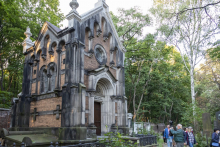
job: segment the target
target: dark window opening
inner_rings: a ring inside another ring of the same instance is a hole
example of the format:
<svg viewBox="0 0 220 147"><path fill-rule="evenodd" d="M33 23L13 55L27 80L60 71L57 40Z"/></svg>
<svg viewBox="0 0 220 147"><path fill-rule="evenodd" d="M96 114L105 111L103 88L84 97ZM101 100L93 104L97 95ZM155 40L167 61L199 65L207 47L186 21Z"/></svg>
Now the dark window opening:
<svg viewBox="0 0 220 147"><path fill-rule="evenodd" d="M63 64L65 64L65 59L63 59Z"/></svg>
<svg viewBox="0 0 220 147"><path fill-rule="evenodd" d="M36 70L34 70L34 74L36 74Z"/></svg>

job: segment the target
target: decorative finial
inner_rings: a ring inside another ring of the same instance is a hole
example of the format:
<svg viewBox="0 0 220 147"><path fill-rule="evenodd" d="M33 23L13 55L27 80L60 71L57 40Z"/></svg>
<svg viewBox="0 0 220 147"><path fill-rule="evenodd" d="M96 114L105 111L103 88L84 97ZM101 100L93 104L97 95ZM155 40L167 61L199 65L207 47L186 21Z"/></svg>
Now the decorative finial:
<svg viewBox="0 0 220 147"><path fill-rule="evenodd" d="M32 37L32 32L31 34L30 30L29 26L28 26L25 33L24 34L26 35L27 39L30 39L31 35Z"/></svg>
<svg viewBox="0 0 220 147"><path fill-rule="evenodd" d="M73 9L71 10L74 11L77 13L79 13L75 10L79 7L79 2L78 4L77 0L72 0L69 5L71 5L69 6Z"/></svg>
<svg viewBox="0 0 220 147"><path fill-rule="evenodd" d="M27 27L26 32L24 34L26 35L26 39L24 40L22 44L23 46L23 52L24 54L27 50L28 49L34 45L34 44L30 38L32 35L31 31L30 33L30 29L31 28Z"/></svg>

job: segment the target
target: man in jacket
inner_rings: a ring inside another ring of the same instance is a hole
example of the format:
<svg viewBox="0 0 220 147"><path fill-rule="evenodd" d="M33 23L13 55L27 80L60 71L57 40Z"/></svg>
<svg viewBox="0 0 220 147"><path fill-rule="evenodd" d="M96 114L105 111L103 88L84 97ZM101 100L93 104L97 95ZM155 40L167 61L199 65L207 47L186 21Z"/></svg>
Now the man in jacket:
<svg viewBox="0 0 220 147"><path fill-rule="evenodd" d="M167 147L172 147L172 142L173 136L170 136L170 127L168 124L167 127L164 131L164 136L163 134L164 138L165 139L167 140Z"/></svg>
<svg viewBox="0 0 220 147"><path fill-rule="evenodd" d="M174 131L172 128L171 132L174 136L174 139L177 145L177 147L184 147L184 131L182 129L182 125L180 124L178 124L176 128L177 128L177 131Z"/></svg>

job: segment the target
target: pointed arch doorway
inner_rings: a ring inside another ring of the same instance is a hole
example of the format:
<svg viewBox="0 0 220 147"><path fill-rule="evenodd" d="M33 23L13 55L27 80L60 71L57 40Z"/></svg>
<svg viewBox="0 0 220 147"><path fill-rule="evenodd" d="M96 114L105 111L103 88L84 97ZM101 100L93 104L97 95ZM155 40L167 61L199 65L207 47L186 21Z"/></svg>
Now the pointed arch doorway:
<svg viewBox="0 0 220 147"><path fill-rule="evenodd" d="M110 127L115 120L113 120L113 116L114 112L112 111L113 105L113 103L110 97L113 95L113 87L111 83L108 79L102 78L97 82L95 95L94 102L94 123L97 128L96 130L96 134L99 136L104 134L102 133L105 133L109 131L110 130L105 130L107 129L106 126Z"/></svg>

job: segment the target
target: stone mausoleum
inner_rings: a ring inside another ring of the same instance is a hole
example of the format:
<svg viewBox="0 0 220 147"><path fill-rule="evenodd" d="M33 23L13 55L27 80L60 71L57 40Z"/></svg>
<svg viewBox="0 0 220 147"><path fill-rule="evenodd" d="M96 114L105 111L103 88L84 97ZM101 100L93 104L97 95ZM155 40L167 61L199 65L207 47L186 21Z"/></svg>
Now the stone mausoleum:
<svg viewBox="0 0 220 147"><path fill-rule="evenodd" d="M37 40L33 43L30 39L31 35L31 29L27 28L25 35L27 37L23 43L23 52L25 56L22 91L18 99L13 102L11 119L12 124L11 133L4 130L6 142L18 134L22 134L18 140L22 140L26 137L34 139L30 134L34 134L41 133L57 137L56 139L63 143L70 143L71 140L84 140L93 139L110 131L119 131L123 133L128 133L127 122L127 99L125 95L124 64L125 54L126 51L116 31L110 15L108 6L104 0L100 0L95 4L95 8L82 15L78 15L77 9L79 5L77 0L72 0L70 3L72 10L66 17L68 21L68 27L62 30L49 22L45 22L41 29Z"/></svg>

